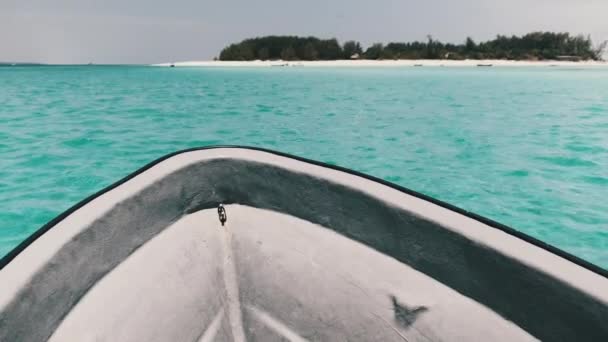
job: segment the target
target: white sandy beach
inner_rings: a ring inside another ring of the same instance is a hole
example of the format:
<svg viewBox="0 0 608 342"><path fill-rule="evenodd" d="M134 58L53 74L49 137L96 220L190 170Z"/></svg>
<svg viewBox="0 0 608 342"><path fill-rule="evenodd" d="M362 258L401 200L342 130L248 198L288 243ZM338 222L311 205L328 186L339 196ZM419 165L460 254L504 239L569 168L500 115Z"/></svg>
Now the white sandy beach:
<svg viewBox="0 0 608 342"><path fill-rule="evenodd" d="M482 66L511 67L550 67L554 66L565 67L608 67L608 62L590 61L575 62L567 61L525 61L503 60L344 60L322 61L282 61L278 60L270 61L264 61L258 60L256 61L189 61L169 63L154 64L154 66L163 66L167 67L173 65L176 67L412 67L417 66L440 67L471 67Z"/></svg>

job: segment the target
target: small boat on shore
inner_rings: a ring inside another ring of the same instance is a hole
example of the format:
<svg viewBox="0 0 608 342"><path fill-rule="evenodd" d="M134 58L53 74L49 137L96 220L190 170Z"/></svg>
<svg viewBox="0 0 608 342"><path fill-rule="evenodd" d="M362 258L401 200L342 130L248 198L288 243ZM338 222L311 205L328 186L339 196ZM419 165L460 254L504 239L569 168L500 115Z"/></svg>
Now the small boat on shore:
<svg viewBox="0 0 608 342"><path fill-rule="evenodd" d="M81 202L49 222L0 261L0 341L307 341L533 341L608 341L608 272L508 227L402 187L354 171L272 151L242 147L215 147L186 150L165 156Z"/></svg>
<svg viewBox="0 0 608 342"><path fill-rule="evenodd" d="M493 67L493 64L477 64L477 67Z"/></svg>

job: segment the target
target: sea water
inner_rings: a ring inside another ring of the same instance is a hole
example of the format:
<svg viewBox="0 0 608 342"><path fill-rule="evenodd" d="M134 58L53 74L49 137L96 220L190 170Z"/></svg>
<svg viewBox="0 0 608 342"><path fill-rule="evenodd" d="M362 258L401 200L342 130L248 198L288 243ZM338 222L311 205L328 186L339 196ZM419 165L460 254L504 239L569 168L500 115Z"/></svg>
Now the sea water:
<svg viewBox="0 0 608 342"><path fill-rule="evenodd" d="M43 224L84 198L167 153L191 147L224 144L258 146L347 167L393 182L504 223L603 267L608 268L608 68L471 68L308 68L169 68L122 66L54 67L0 67L0 256L6 253Z"/></svg>

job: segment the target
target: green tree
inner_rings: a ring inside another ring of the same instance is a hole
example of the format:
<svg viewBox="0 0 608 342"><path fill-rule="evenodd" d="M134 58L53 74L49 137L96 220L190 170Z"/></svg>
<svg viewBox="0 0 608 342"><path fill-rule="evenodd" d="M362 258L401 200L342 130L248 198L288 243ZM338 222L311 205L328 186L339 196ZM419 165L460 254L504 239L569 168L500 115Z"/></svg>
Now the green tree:
<svg viewBox="0 0 608 342"><path fill-rule="evenodd" d="M467 37L466 39L465 46L465 52L467 53L471 53L475 51L476 49L476 45L474 41L471 37Z"/></svg>
<svg viewBox="0 0 608 342"><path fill-rule="evenodd" d="M335 60L339 59L342 55L342 49L337 40L335 39L330 39L328 40L320 40L317 44L317 49L319 53L319 59L324 60Z"/></svg>
<svg viewBox="0 0 608 342"><path fill-rule="evenodd" d="M302 54L301 59L306 60L317 60L319 55L317 50L312 42L309 42L304 46Z"/></svg>
<svg viewBox="0 0 608 342"><path fill-rule="evenodd" d="M359 42L354 41L350 40L352 41L346 41L343 45L343 49L342 47L343 53L342 58L346 59L350 59L353 55L357 55L361 56L363 53L363 51Z"/></svg>
<svg viewBox="0 0 608 342"><path fill-rule="evenodd" d="M390 50L392 49L384 48L380 53L379 59L396 59L397 57L397 56L394 51Z"/></svg>
<svg viewBox="0 0 608 342"><path fill-rule="evenodd" d="M367 59L374 60L381 58L381 55L384 48L382 43L375 43L365 51L364 57Z"/></svg>
<svg viewBox="0 0 608 342"><path fill-rule="evenodd" d="M248 45L243 45L239 46L238 53L240 56L241 60L248 61L254 60L255 59L255 55L254 51L251 46L247 44Z"/></svg>
<svg viewBox="0 0 608 342"><path fill-rule="evenodd" d="M297 56L295 51L293 47L290 46L282 50L281 55L281 59L287 61L293 60L296 59Z"/></svg>
<svg viewBox="0 0 608 342"><path fill-rule="evenodd" d="M263 47L259 49L258 48L257 58L261 60L268 60L270 55L268 47Z"/></svg>
<svg viewBox="0 0 608 342"><path fill-rule="evenodd" d="M426 56L424 56L428 59L436 59L440 58L439 54L440 54L439 48L441 43L435 41L431 35L427 35Z"/></svg>
<svg viewBox="0 0 608 342"><path fill-rule="evenodd" d="M606 40L601 43L597 45L593 52L593 59L598 60L603 60L604 54L606 53L606 49L608 45L608 40Z"/></svg>

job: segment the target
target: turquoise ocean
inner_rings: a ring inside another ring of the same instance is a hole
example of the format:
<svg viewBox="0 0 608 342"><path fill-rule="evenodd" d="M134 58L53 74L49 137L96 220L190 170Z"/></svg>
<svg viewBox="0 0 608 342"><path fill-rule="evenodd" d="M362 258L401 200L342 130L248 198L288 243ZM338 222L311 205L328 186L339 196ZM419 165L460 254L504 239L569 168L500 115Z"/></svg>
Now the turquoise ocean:
<svg viewBox="0 0 608 342"><path fill-rule="evenodd" d="M39 227L85 197L114 182L164 154L191 147L224 144L248 145L268 148L347 167L388 180L490 218L538 238L608 269L608 68L537 67L533 68L308 68L170 68L123 66L55 66L51 67L0 67L0 257L9 251Z"/></svg>

